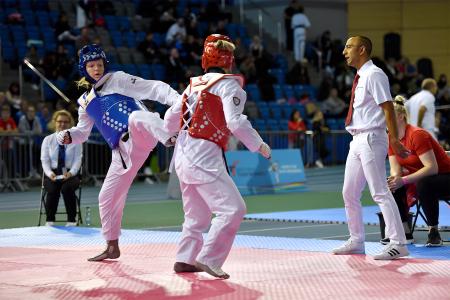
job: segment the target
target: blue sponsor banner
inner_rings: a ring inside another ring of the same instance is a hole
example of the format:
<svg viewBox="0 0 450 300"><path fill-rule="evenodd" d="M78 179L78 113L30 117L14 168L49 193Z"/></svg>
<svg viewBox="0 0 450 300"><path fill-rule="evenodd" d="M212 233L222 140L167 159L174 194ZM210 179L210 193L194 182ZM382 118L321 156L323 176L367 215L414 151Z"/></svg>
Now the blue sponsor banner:
<svg viewBox="0 0 450 300"><path fill-rule="evenodd" d="M246 151L232 151L226 152L226 158L230 174L242 195L265 194L283 193L305 191L306 187L305 184L306 180L303 163L300 151L297 149L287 150L272 150L272 156L271 160L267 160L259 154Z"/></svg>

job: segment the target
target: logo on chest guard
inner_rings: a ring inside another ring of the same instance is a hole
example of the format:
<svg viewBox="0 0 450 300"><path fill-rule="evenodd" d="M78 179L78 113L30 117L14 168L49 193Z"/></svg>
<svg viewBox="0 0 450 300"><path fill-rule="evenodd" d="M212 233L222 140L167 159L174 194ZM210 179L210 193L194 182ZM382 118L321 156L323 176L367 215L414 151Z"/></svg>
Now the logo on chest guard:
<svg viewBox="0 0 450 300"><path fill-rule="evenodd" d="M233 103L237 106L239 106L241 101L238 97L233 97Z"/></svg>

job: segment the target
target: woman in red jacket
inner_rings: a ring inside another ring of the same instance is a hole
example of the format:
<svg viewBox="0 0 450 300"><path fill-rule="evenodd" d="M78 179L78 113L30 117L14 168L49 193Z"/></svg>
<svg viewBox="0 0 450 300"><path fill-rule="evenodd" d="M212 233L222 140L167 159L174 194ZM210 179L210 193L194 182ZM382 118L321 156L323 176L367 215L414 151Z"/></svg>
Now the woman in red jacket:
<svg viewBox="0 0 450 300"><path fill-rule="evenodd" d="M402 215L402 221L404 221L404 213L407 209L402 209L401 205L405 206L404 201L398 201L398 199L405 199L406 187L412 184L416 184L416 193L417 199L421 202L425 216L428 222L429 230L427 246L442 246L442 241L438 231L439 204L439 200L450 195L450 160L445 151L433 137L425 130L408 124L406 110L404 106L404 98L400 96L396 96L394 103L399 139L404 146L410 151L410 155L404 158L395 155L390 144L388 154L390 163L391 175L388 179L388 183L389 187L393 193Z"/></svg>

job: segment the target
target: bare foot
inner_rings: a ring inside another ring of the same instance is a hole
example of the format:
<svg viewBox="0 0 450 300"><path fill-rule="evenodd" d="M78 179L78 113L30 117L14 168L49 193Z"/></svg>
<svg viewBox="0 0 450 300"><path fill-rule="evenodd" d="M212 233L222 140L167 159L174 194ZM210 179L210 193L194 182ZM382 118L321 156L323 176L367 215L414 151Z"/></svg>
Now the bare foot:
<svg viewBox="0 0 450 300"><path fill-rule="evenodd" d="M197 262L196 262L195 266L200 269L215 277L224 279L228 279L230 276L230 275L226 273L219 267L211 267L207 265Z"/></svg>
<svg viewBox="0 0 450 300"><path fill-rule="evenodd" d="M106 259L115 259L119 257L120 255L120 250L118 244L118 240L114 240L112 241L108 241L106 250L100 254L94 257L88 259L88 261L95 262L102 261Z"/></svg>

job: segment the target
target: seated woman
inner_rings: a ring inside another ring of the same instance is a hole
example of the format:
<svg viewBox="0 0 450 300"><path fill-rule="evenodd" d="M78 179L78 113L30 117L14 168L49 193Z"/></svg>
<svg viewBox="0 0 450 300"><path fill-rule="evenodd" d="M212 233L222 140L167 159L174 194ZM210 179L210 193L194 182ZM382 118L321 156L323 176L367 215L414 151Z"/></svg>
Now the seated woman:
<svg viewBox="0 0 450 300"><path fill-rule="evenodd" d="M403 222L407 221L408 208L405 202L407 188L414 183L416 187L416 197L421 202L429 227L427 246L442 246L442 241L438 231L439 203L439 198L450 196L450 160L445 151L433 137L425 130L408 124L406 110L404 106L404 98L398 95L394 101L394 106L398 130L398 135L402 144L410 151L410 155L404 159L394 154L390 145L388 151L391 175L388 179L388 185L391 190L398 205Z"/></svg>
<svg viewBox="0 0 450 300"><path fill-rule="evenodd" d="M65 110L59 110L54 113L52 120L55 124L55 128L56 132L44 138L41 149L41 159L43 170L45 174L44 183L44 187L47 192L46 202L46 226L50 226L54 225L55 219L55 215L57 211L60 195L62 192L67 214L67 221L66 226L76 226L76 216L77 208L75 191L79 187L80 179L77 175L80 169L82 160L82 144L59 145L56 136L58 132L71 128L74 124L73 118L69 112Z"/></svg>
<svg viewBox="0 0 450 300"><path fill-rule="evenodd" d="M288 130L291 131L298 131L299 133L290 133L288 136L288 147L291 148L303 148L304 144L304 135L300 133L302 132L306 132L306 127L305 123L301 117L300 113L297 109L293 109L290 116L288 123Z"/></svg>

